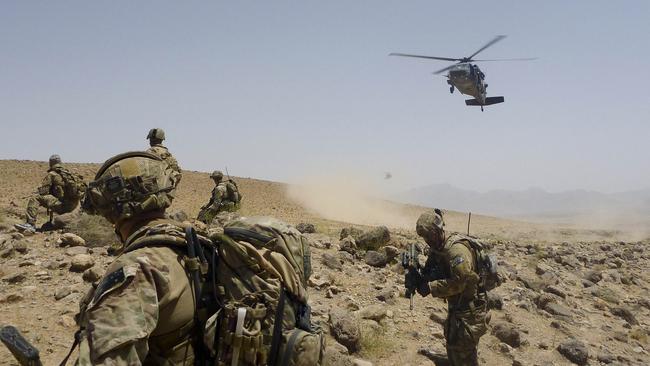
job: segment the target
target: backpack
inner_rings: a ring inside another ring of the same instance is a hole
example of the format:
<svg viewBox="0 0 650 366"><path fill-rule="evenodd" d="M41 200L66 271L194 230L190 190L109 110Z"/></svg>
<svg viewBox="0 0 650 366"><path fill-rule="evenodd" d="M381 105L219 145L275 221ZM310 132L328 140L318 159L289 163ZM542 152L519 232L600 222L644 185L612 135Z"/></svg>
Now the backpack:
<svg viewBox="0 0 650 366"><path fill-rule="evenodd" d="M235 181L229 178L226 182L227 199L231 201L236 204L237 204L241 201L242 197L242 196Z"/></svg>
<svg viewBox="0 0 650 366"><path fill-rule="evenodd" d="M62 177L64 184L64 196L63 196L65 200L73 200L80 199L86 191L87 185L84 181L82 176L71 172L65 168L61 167L58 167L53 170Z"/></svg>
<svg viewBox="0 0 650 366"><path fill-rule="evenodd" d="M498 287L501 283L498 277L497 268L497 261L495 256L488 251L485 245L476 238L471 236L458 235L457 241L466 245L475 255L476 264L475 265L476 271L480 278L479 290L486 292Z"/></svg>
<svg viewBox="0 0 650 366"><path fill-rule="evenodd" d="M200 299L195 314L196 331L194 349L199 365L253 365L304 366L321 364L325 345L325 338L321 329L311 323L311 310L308 304L307 281L311 273L311 259L308 239L294 228L276 219L265 217L250 217L236 220L226 225L223 234L216 233L206 237L197 235L191 226L185 227L185 240L178 237L155 235L136 240L127 250L131 251L147 245L165 245L185 252L186 268L192 282L196 298ZM151 233L178 230L171 224L152 229Z"/></svg>

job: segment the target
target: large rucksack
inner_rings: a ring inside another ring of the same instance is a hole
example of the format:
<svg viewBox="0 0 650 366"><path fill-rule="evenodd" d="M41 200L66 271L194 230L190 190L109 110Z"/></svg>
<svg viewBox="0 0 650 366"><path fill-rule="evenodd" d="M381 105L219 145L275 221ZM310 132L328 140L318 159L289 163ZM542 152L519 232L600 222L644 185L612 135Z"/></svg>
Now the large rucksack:
<svg viewBox="0 0 650 366"><path fill-rule="evenodd" d="M86 190L87 185L84 181L82 176L71 172L65 168L61 167L57 167L53 170L61 176L64 183L64 193L63 200L73 200L80 199L83 195Z"/></svg>
<svg viewBox="0 0 650 366"><path fill-rule="evenodd" d="M500 282L497 271L497 261L495 256L488 251L484 244L474 237L465 235L456 234L455 241L465 244L475 255L475 269L480 278L479 289L487 292L499 286Z"/></svg>
<svg viewBox="0 0 650 366"><path fill-rule="evenodd" d="M311 259L308 239L294 228L276 219L266 217L240 218L226 225L223 234L213 234L208 238L197 235L192 227L186 227L185 239L179 237L178 228L172 224L153 227L148 234L136 240L128 247L129 251L149 245L165 245L184 252L186 267L192 281L195 298L201 299L197 304L195 314L196 333L194 338L203 341L193 343L198 364L211 365L250 365L297 366L320 365L324 349L324 338L321 329L311 324L307 292L307 281L311 273Z"/></svg>
<svg viewBox="0 0 650 366"><path fill-rule="evenodd" d="M239 204L242 198L242 195L238 188L237 183L232 179L228 179L226 182L227 199L231 201L237 205Z"/></svg>

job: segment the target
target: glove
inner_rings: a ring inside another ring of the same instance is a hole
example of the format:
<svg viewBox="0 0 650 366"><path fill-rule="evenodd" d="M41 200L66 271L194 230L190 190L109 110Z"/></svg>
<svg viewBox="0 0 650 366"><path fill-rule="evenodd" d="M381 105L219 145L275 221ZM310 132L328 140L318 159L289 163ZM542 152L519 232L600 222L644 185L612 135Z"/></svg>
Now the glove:
<svg viewBox="0 0 650 366"><path fill-rule="evenodd" d="M430 294L430 290L429 283L423 278L421 278L418 284L417 288L417 292L423 297L425 297Z"/></svg>

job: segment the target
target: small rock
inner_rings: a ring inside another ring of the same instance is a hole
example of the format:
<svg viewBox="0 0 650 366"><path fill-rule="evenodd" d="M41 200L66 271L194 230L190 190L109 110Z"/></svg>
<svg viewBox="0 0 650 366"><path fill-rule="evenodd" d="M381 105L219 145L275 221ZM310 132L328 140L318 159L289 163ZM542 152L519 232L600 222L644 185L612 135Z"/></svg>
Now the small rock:
<svg viewBox="0 0 650 366"><path fill-rule="evenodd" d="M566 298L566 293L559 288L559 287L552 285L545 287L545 291L552 294L556 295L564 299Z"/></svg>
<svg viewBox="0 0 650 366"><path fill-rule="evenodd" d="M185 211L181 210L177 210L170 213L168 213L168 217L173 220L175 221L182 222L187 221L189 220L189 216Z"/></svg>
<svg viewBox="0 0 650 366"><path fill-rule="evenodd" d="M0 303L11 303L18 302L22 300L23 300L23 296L21 294L15 293L11 293L13 294L8 294L6 297L0 298Z"/></svg>
<svg viewBox="0 0 650 366"><path fill-rule="evenodd" d="M503 308L503 300L501 296L493 292L488 292L487 294L488 308L491 309L502 310Z"/></svg>
<svg viewBox="0 0 650 366"><path fill-rule="evenodd" d="M76 254L71 260L70 271L75 272L82 272L91 267L95 264L93 257L87 254Z"/></svg>
<svg viewBox="0 0 650 366"><path fill-rule="evenodd" d="M363 230L353 227L346 227L341 230L339 238L341 240L349 236L355 239L356 240L363 232Z"/></svg>
<svg viewBox="0 0 650 366"><path fill-rule="evenodd" d="M602 280L603 278L602 273L598 271L592 270L586 273L584 277L587 280L595 284L596 284Z"/></svg>
<svg viewBox="0 0 650 366"><path fill-rule="evenodd" d="M576 364L581 365L586 365L588 360L589 355L588 350L585 344L575 339L568 339L560 344L557 348L560 354L561 354L570 361Z"/></svg>
<svg viewBox="0 0 650 366"><path fill-rule="evenodd" d="M542 262L538 262L536 265L536 274L541 275L548 272L553 272L553 270L551 266Z"/></svg>
<svg viewBox="0 0 650 366"><path fill-rule="evenodd" d="M610 364L616 361L616 357L610 353L605 351L602 352L597 355L597 360L602 363L606 364Z"/></svg>
<svg viewBox="0 0 650 366"><path fill-rule="evenodd" d="M14 250L22 254L28 253L29 249L27 246L26 242L22 241L17 241L19 242L15 242L13 245Z"/></svg>
<svg viewBox="0 0 650 366"><path fill-rule="evenodd" d="M493 326L492 330L492 334L500 340L505 343L512 347L516 348L521 345L521 336L519 331L511 326L505 323L498 323Z"/></svg>
<svg viewBox="0 0 650 366"><path fill-rule="evenodd" d="M373 364L372 362L360 359L353 359L354 360L352 362L353 366L373 366Z"/></svg>
<svg viewBox="0 0 650 366"><path fill-rule="evenodd" d="M58 239L57 244L59 246L64 247L68 247L85 246L86 243L84 239L77 235L72 233L65 233Z"/></svg>
<svg viewBox="0 0 650 366"><path fill-rule="evenodd" d="M87 247L79 246L77 247L71 247L66 249L65 251L66 255L73 257L74 256L81 254L87 254L89 253L89 249Z"/></svg>
<svg viewBox="0 0 650 366"><path fill-rule="evenodd" d="M316 229L314 225L310 223L304 223L304 222L296 225L296 229L300 232L304 234L307 233L316 233Z"/></svg>
<svg viewBox="0 0 650 366"><path fill-rule="evenodd" d="M638 321L634 315L628 308L620 307L613 307L615 308L611 308L611 313L614 315L626 320L627 323L631 325L639 325Z"/></svg>
<svg viewBox="0 0 650 366"><path fill-rule="evenodd" d="M54 294L55 300L60 300L66 297L70 294L71 294L71 289L68 287L64 287L56 290Z"/></svg>
<svg viewBox="0 0 650 366"><path fill-rule="evenodd" d="M26 278L26 276L21 272L16 272L2 277L2 281L11 284L15 284L23 282Z"/></svg>
<svg viewBox="0 0 650 366"><path fill-rule="evenodd" d="M385 302L390 305L395 304L395 293L396 292L391 289L386 289L382 291L375 297L380 301Z"/></svg>
<svg viewBox="0 0 650 366"><path fill-rule="evenodd" d="M82 277L84 281L92 283L98 281L103 275L103 271L100 269L96 267L91 267L84 271Z"/></svg>
<svg viewBox="0 0 650 366"><path fill-rule="evenodd" d="M64 327L71 328L76 327L77 325L75 321L71 316L67 315L62 315L59 319L58 324Z"/></svg>

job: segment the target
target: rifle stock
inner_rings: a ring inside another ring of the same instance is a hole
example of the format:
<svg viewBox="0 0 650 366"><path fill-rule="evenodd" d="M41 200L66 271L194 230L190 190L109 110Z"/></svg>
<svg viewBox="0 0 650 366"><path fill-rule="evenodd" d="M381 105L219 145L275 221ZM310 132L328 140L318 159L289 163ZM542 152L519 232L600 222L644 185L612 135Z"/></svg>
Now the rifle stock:
<svg viewBox="0 0 650 366"><path fill-rule="evenodd" d="M0 339L9 350L21 366L42 366L39 354L39 351L26 340L14 326L4 326L0 331Z"/></svg>

